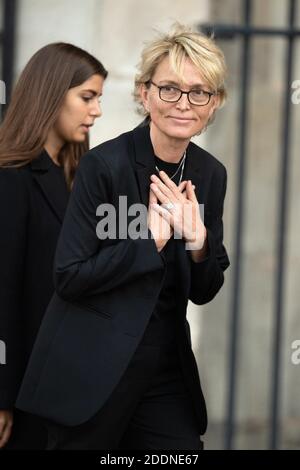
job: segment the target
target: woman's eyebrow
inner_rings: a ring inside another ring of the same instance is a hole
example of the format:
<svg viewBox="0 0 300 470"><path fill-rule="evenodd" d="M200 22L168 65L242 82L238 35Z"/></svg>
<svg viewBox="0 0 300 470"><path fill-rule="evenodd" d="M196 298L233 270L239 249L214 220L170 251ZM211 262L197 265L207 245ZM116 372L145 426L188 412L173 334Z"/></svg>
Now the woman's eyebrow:
<svg viewBox="0 0 300 470"><path fill-rule="evenodd" d="M88 92L92 94L93 96L97 96L98 94L95 90L89 89L83 89L82 92ZM101 94L100 95L101 97Z"/></svg>
<svg viewBox="0 0 300 470"><path fill-rule="evenodd" d="M173 85L179 88L182 86L178 82L171 80L159 80L158 83L170 85ZM192 89L195 88L205 88L205 85L202 83L198 83L200 82L189 85L188 87Z"/></svg>
<svg viewBox="0 0 300 470"><path fill-rule="evenodd" d="M175 85L173 86L179 87L179 83L175 81L172 80L162 79L157 83L162 83L170 85Z"/></svg>

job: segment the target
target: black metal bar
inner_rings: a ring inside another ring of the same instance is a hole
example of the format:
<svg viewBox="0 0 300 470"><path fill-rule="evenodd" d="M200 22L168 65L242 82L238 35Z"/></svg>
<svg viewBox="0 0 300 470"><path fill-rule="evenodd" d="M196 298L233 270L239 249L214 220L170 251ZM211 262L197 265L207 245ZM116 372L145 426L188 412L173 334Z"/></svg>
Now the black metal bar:
<svg viewBox="0 0 300 470"><path fill-rule="evenodd" d="M300 36L300 29L288 28L290 29L280 28L266 28L254 27L245 25L215 24L217 25L209 24L201 24L201 29L205 34L209 35L213 34L216 39L233 39L239 36L276 36L291 37Z"/></svg>
<svg viewBox="0 0 300 470"><path fill-rule="evenodd" d="M277 267L275 275L275 290L274 321L273 362L271 381L271 421L270 444L270 449L277 449L280 442L279 412L281 401L281 388L280 384L282 365L281 359L283 331L284 323L283 312L285 285L286 245L287 232L289 172L290 174L290 140L291 110L292 106L291 99L291 87L293 68L294 36L289 36L287 45L286 62L285 66L286 74L285 78L286 82L283 107L283 127L282 154L280 174L281 178L278 206L279 208L277 250ZM289 9L289 24L292 29L296 16L296 0L290 0Z"/></svg>
<svg viewBox="0 0 300 470"><path fill-rule="evenodd" d="M4 30L2 36L2 63L3 79L5 83L6 87L6 101L8 102L10 97L12 86L14 71L14 61L15 39L15 24L17 4L17 0L4 0Z"/></svg>
<svg viewBox="0 0 300 470"><path fill-rule="evenodd" d="M248 128L247 123L250 74L250 36L244 36L243 41L241 64L241 96L240 119L240 127L238 147L238 162L237 191L235 215L236 225L234 246L235 248L233 270L233 280L231 317L229 333L230 346L229 365L229 378L227 394L227 408L228 412L226 426L225 446L228 450L232 448L234 441L235 409L237 392L238 344L239 333L240 303L242 287L242 264L241 247L243 238L244 218L245 189L246 175L246 152L247 132ZM245 25L249 25L251 21L252 5L251 0L244 0L244 19Z"/></svg>

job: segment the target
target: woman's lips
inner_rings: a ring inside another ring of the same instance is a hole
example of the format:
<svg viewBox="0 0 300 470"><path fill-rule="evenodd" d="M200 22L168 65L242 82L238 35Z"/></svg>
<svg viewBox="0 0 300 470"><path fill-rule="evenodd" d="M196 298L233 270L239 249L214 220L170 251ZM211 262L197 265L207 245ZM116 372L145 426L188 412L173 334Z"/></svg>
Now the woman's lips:
<svg viewBox="0 0 300 470"><path fill-rule="evenodd" d="M90 127L92 127L92 123L91 125L87 125L83 124L81 126L85 132L88 132Z"/></svg>
<svg viewBox="0 0 300 470"><path fill-rule="evenodd" d="M169 116L169 118L178 122L183 123L188 123L194 120L191 118L185 118L179 117Z"/></svg>

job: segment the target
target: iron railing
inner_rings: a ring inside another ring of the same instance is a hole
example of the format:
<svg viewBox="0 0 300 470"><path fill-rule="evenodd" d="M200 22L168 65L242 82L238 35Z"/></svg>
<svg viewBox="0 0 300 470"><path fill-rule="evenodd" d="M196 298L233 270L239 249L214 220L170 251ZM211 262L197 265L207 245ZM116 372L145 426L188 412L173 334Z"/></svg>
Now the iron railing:
<svg viewBox="0 0 300 470"><path fill-rule="evenodd" d="M241 307L243 260L242 245L244 230L244 213L247 176L247 151L249 94L251 78L251 52L252 40L258 36L279 37L286 39L286 47L285 60L283 65L285 70L285 87L282 106L282 138L280 172L281 178L278 189L278 221L276 259L277 263L274 282L274 322L272 359L272 373L270 379L270 426L269 447L276 450L280 444L280 435L279 416L281 401L281 387L282 371L281 356L284 322L283 313L286 264L286 252L288 201L288 194L290 169L291 111L291 88L294 60L295 41L300 35L300 29L295 28L295 19L297 15L297 0L288 0L289 20L286 28L269 28L255 27L251 25L253 0L243 0L243 25L203 24L199 25L200 30L209 35L213 32L215 39L233 40L238 39L242 41L240 74L241 78L240 125L238 137L238 166L236 187L237 191L235 214L233 276L231 302L231 316L229 328L230 349L229 358L229 369L225 447L230 450L234 445L234 440L237 388L237 379Z"/></svg>
<svg viewBox="0 0 300 470"><path fill-rule="evenodd" d="M1 60L1 69L2 73L1 80L5 83L6 93L6 103L8 102L11 94L14 71L15 42L15 28L16 22L17 0L2 0L3 8L3 23L1 27L0 34ZM5 104L4 109L5 111Z"/></svg>

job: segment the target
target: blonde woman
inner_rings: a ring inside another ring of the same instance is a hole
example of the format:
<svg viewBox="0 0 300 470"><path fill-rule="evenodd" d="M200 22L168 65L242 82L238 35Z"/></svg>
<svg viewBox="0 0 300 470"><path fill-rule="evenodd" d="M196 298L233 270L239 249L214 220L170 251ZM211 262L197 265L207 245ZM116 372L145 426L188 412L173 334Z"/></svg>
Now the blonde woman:
<svg viewBox="0 0 300 470"><path fill-rule="evenodd" d="M188 299L200 305L213 299L222 286L229 261L223 243L222 213L226 187L226 172L224 166L211 155L191 142L191 137L203 131L225 99L224 77L225 67L223 54L212 40L178 25L172 32L149 43L144 49L135 85L135 96L146 118L142 125L93 149L83 158L79 167L58 246L55 265L56 293L52 299L38 337L18 400L18 406L47 419L49 434L48 449L202 449L200 436L205 433L207 423L206 410L195 359L192 350L186 311ZM205 207L205 224L198 207L201 202ZM105 216L105 210L115 217L115 225Z"/></svg>
<svg viewBox="0 0 300 470"><path fill-rule="evenodd" d="M0 243L0 340L6 344L6 364L0 366L0 446L12 449L44 449L47 442L47 433L38 418L14 409L14 404L26 365L43 316L54 291L53 278L53 261L58 237L79 159L89 148L89 129L101 114L99 100L107 72L101 63L87 52L71 44L54 42L36 52L25 67L17 83L0 130L0 214L1 220Z"/></svg>

